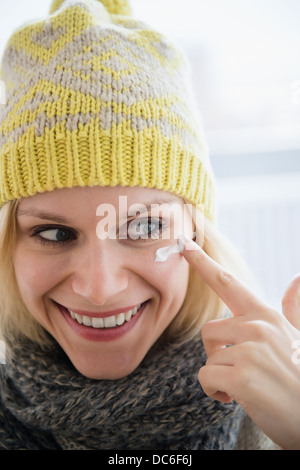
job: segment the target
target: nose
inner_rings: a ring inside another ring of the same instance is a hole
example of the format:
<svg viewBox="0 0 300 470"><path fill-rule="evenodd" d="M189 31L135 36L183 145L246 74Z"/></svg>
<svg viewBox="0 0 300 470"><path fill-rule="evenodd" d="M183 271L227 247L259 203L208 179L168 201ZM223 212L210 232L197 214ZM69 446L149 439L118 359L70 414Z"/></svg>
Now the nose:
<svg viewBox="0 0 300 470"><path fill-rule="evenodd" d="M121 294L128 288L129 282L130 272L126 267L124 261L124 254L120 256L120 251L111 240L98 240L83 249L76 258L71 279L72 289L75 294L81 297L90 304L101 306L106 304L115 305L115 299L121 298Z"/></svg>

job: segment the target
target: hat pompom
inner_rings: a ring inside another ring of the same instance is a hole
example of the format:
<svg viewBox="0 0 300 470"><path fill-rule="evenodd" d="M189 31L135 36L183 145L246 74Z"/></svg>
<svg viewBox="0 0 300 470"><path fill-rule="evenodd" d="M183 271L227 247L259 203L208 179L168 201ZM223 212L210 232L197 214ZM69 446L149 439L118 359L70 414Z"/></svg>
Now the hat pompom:
<svg viewBox="0 0 300 470"><path fill-rule="evenodd" d="M130 16L132 13L131 7L130 6L128 0L97 0L102 3L109 13L113 14L117 14L126 16ZM53 0L50 8L49 13L52 14L57 11L60 7L67 0Z"/></svg>

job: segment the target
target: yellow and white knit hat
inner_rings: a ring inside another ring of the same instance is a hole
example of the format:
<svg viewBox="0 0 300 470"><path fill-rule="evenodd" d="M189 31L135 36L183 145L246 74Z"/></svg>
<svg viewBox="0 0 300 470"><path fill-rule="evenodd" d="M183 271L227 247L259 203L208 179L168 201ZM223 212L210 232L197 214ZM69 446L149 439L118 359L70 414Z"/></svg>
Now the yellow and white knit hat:
<svg viewBox="0 0 300 470"><path fill-rule="evenodd" d="M59 188L78 186L110 185L152 187L174 193L202 207L206 215L211 219L215 217L214 184L207 149L195 108L189 80L187 63L182 52L163 36L133 18L127 0L53 0L48 18L20 27L10 38L3 54L0 78L6 83L7 105L0 105L0 207L8 201Z"/></svg>

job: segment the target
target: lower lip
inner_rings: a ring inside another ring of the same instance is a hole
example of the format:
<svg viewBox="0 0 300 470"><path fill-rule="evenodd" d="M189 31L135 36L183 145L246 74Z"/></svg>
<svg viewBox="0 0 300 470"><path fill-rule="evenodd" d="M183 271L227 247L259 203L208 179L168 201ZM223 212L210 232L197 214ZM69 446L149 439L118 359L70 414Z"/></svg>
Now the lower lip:
<svg viewBox="0 0 300 470"><path fill-rule="evenodd" d="M68 324L73 330L77 334L82 337L89 340L96 341L112 341L118 339L127 333L135 326L149 301L146 301L139 310L129 321L124 323L123 325L110 328L95 328L87 326L80 324L72 318L66 308L58 304L56 304Z"/></svg>

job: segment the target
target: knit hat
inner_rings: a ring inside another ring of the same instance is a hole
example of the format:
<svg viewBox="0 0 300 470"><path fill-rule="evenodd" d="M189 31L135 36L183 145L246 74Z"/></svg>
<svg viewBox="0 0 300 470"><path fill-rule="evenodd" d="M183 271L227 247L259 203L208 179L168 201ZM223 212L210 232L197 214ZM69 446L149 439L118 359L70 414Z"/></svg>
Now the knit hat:
<svg viewBox="0 0 300 470"><path fill-rule="evenodd" d="M207 148L202 132L189 82L189 68L183 53L165 37L131 16L131 10L126 0L53 0L48 18L21 26L10 38L3 53L0 78L6 83L7 104L0 106L0 207L8 201L59 188L69 188L75 186L136 186L161 189L185 198L190 202L202 206L204 212L211 220L215 217L214 196L214 178L211 171Z"/></svg>

